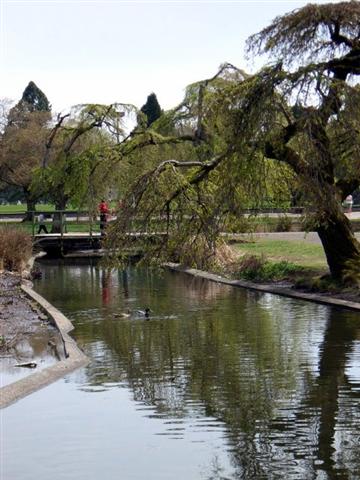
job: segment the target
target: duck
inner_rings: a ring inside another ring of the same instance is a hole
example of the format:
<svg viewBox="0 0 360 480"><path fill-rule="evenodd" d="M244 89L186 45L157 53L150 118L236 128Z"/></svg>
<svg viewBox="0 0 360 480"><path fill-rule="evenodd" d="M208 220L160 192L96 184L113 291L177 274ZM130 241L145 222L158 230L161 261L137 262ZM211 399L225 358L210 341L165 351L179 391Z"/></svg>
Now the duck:
<svg viewBox="0 0 360 480"><path fill-rule="evenodd" d="M131 312L128 308L125 312L121 312L117 313L114 314L114 317L119 318L119 317L122 318L127 318L131 316Z"/></svg>
<svg viewBox="0 0 360 480"><path fill-rule="evenodd" d="M151 310L149 307L147 307L143 310L136 310L137 313L141 315L147 317L145 318L149 319Z"/></svg>

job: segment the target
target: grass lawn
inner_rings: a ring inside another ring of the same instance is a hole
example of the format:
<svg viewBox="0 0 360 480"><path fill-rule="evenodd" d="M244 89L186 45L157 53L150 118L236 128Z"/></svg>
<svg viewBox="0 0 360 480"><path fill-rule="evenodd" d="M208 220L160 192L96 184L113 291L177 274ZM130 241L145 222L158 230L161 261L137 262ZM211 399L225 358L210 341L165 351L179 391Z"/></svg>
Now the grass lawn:
<svg viewBox="0 0 360 480"><path fill-rule="evenodd" d="M258 258L248 257L240 257L232 272L235 277L262 283L270 281L288 281L297 288L303 291L319 292L352 301L360 302L360 286L343 284L331 278L322 245L301 241L265 239L261 238L253 242L232 244L232 248L237 252L246 255L253 255ZM261 255L264 255L265 262L261 260Z"/></svg>
<svg viewBox="0 0 360 480"><path fill-rule="evenodd" d="M26 204L21 204L19 205L15 204L11 204L9 205L0 205L0 213L25 213L27 209ZM48 204L37 204L36 206L36 210L38 211L42 211L46 212L50 211L54 211L55 209L54 205Z"/></svg>
<svg viewBox="0 0 360 480"><path fill-rule="evenodd" d="M8 214L15 213L24 213L28 210L26 204L23 203L18 205L16 204L4 205L0 205L0 213L5 214L10 213ZM36 211L41 212L51 212L55 211L55 206L52 204L36 204ZM80 208L76 208L68 204L66 211L75 211L77 210L87 212L87 207ZM116 208L116 202L112 202L109 204L110 208Z"/></svg>
<svg viewBox="0 0 360 480"><path fill-rule="evenodd" d="M233 248L238 252L245 254L259 255L264 255L266 259L275 262L286 261L302 267L307 270L315 271L315 270L324 272L328 269L325 255L321 245L313 244L302 241L276 240L267 239L258 239L254 242L233 244Z"/></svg>

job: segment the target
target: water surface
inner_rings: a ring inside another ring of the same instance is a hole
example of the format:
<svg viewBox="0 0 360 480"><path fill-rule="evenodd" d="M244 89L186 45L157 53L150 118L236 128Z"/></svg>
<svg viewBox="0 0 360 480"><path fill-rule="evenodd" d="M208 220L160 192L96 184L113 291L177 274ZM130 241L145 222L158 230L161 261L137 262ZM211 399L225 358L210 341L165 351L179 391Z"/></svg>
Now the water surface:
<svg viewBox="0 0 360 480"><path fill-rule="evenodd" d="M146 270L108 271L92 265L60 265L42 264L43 278L35 284L37 291L66 314L76 326L73 335L92 361L86 367L3 411L3 429L7 439L4 448L4 479L44 479L50 476L57 479L180 479L261 479L276 478L305 479L360 478L360 321L358 313L229 287L172 272L152 273ZM152 311L149 320L140 311L149 306ZM130 309L131 317L120 318L115 315Z"/></svg>

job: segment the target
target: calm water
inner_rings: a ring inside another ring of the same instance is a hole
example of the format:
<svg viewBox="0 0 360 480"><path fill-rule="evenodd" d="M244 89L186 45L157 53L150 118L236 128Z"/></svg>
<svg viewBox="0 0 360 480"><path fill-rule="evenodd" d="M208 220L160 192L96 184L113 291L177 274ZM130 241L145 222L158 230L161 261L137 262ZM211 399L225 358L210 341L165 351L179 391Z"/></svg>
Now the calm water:
<svg viewBox="0 0 360 480"><path fill-rule="evenodd" d="M73 335L92 361L87 367L3 410L2 480L123 479L209 480L214 479L360 479L360 317L357 313L219 285L170 272L155 274L145 270L109 271L89 265L60 265L43 264L44 277L36 284L36 290L70 317L76 327ZM136 309L152 308L151 320L146 320ZM115 318L114 314L128 309L134 312L130 318Z"/></svg>

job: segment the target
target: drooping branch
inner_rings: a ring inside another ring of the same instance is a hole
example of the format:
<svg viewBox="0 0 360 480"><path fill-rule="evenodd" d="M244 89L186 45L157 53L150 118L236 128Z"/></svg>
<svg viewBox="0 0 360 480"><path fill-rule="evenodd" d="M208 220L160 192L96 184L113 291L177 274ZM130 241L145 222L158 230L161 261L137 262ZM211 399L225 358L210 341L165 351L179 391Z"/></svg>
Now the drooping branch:
<svg viewBox="0 0 360 480"><path fill-rule="evenodd" d="M224 152L214 157L209 161L200 165L200 169L188 180L187 184L180 187L174 191L166 201L164 205L167 209L173 201L181 194L185 191L191 186L197 185L203 181L209 174L212 171L224 160L230 156L233 151L233 147L230 147ZM186 167L197 166L193 164L200 163L198 162L177 162L176 166L181 167Z"/></svg>
<svg viewBox="0 0 360 480"><path fill-rule="evenodd" d="M55 138L65 119L70 116L70 114L66 114L62 116L58 114L58 120L55 126L52 130L47 141L46 140L45 148L46 148L42 163L42 167L46 169L50 155L51 148Z"/></svg>
<svg viewBox="0 0 360 480"><path fill-rule="evenodd" d="M135 151L143 148L149 146L157 146L173 144L174 145L182 143L186 141L194 142L197 139L192 135L186 135L170 137L163 137L159 135L156 135L152 132L147 132L145 139L137 143L128 143L124 142L114 147L122 156L131 154Z"/></svg>
<svg viewBox="0 0 360 480"><path fill-rule="evenodd" d="M333 25L329 25L330 39L337 45L345 45L350 48L352 48L356 47L358 43L356 38L353 40L340 33L341 25L340 21L335 20Z"/></svg>
<svg viewBox="0 0 360 480"><path fill-rule="evenodd" d="M107 108L103 114L99 116L95 116L93 121L88 124L85 124L75 129L73 135L69 140L65 146L64 151L65 155L68 155L72 147L76 143L77 139L87 132L97 127L101 127L104 120L113 108L112 104L107 107Z"/></svg>

